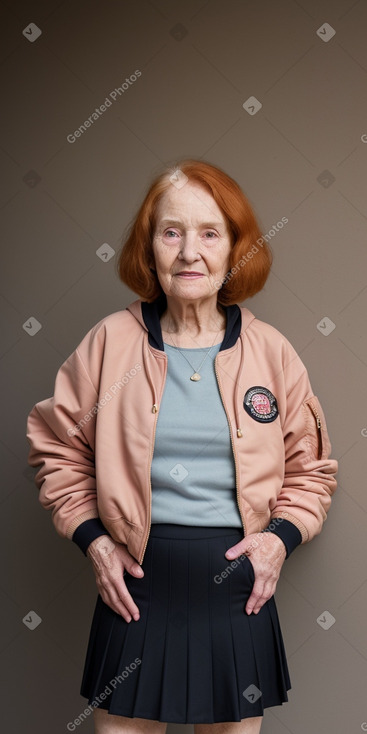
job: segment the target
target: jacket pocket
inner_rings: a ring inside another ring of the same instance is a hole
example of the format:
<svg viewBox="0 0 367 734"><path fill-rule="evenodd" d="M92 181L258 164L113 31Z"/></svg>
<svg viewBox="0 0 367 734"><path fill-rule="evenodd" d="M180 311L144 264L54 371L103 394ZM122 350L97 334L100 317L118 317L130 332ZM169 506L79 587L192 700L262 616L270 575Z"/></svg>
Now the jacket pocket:
<svg viewBox="0 0 367 734"><path fill-rule="evenodd" d="M308 444L311 458L319 460L323 458L327 458L331 450L330 442L328 436L325 417L319 401L317 397L314 395L303 402L305 419L306 433L306 437Z"/></svg>

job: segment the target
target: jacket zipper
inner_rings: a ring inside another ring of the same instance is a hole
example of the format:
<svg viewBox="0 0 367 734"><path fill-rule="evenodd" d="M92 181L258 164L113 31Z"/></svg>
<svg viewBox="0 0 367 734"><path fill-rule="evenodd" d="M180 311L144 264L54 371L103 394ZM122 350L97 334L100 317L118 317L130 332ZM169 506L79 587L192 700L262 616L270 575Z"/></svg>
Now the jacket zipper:
<svg viewBox="0 0 367 734"><path fill-rule="evenodd" d="M150 533L151 525L151 513L152 497L151 474L151 468L152 460L154 449L156 429L158 416L158 404L153 404L152 408L152 412L155 413L155 419L154 426L152 443L152 447L150 455L149 466L149 486L150 490L149 513L149 525L144 547L142 553L140 561L139 559L139 564L142 565L144 558L147 545Z"/></svg>
<svg viewBox="0 0 367 734"><path fill-rule="evenodd" d="M216 362L217 357L215 357L214 362L214 367L218 385L221 398L224 409L226 414L229 430L232 449L234 460L235 467L236 485L236 499L243 526L245 536L246 534L246 528L244 518L241 509L239 498L238 473L238 467L236 459L236 454L234 446L232 431L230 422L228 414L223 397L219 376L217 371Z"/></svg>
<svg viewBox="0 0 367 734"><path fill-rule="evenodd" d="M316 421L318 440L318 454L317 456L318 460L321 459L322 455L322 434L321 429L322 427L320 418L316 408L311 404L310 405L311 409L314 414Z"/></svg>
<svg viewBox="0 0 367 734"><path fill-rule="evenodd" d="M216 366L216 360L214 360L214 367L222 403L226 414L229 430L230 438L234 460L235 465L236 485L236 499L245 535L246 535L246 527L239 500L238 471L236 456L233 440L232 431L226 407L224 402L222 390ZM156 432L158 408L157 404L152 405L152 411L156 414L153 433L152 448L150 456L149 469L149 476L151 476L151 466L154 449L155 436ZM142 566L149 537L151 525L151 511L152 493L151 480L149 481L150 493L150 509L149 526L147 535L139 564Z"/></svg>

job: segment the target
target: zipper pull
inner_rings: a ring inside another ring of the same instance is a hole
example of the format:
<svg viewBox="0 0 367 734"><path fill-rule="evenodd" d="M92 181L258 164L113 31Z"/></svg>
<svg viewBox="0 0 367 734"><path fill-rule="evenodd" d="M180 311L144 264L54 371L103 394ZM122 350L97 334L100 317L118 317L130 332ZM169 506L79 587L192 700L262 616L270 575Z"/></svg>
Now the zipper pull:
<svg viewBox="0 0 367 734"><path fill-rule="evenodd" d="M237 436L238 438L243 437L242 429L241 428L237 428Z"/></svg>
<svg viewBox="0 0 367 734"><path fill-rule="evenodd" d="M158 404L153 404L152 409L152 413L157 413L158 411Z"/></svg>
<svg viewBox="0 0 367 734"><path fill-rule="evenodd" d="M317 456L318 460L321 459L322 453L322 435L321 426L322 428L321 420L316 409L312 406L312 410L314 414L318 431L318 454Z"/></svg>

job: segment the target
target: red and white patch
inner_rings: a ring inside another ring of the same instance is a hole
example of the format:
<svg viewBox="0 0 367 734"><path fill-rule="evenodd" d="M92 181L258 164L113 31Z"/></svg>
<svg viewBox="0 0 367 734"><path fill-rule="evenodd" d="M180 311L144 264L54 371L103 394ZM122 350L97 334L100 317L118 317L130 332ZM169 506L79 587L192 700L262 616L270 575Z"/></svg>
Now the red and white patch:
<svg viewBox="0 0 367 734"><path fill-rule="evenodd" d="M260 386L254 386L246 391L243 403L244 408L251 417L260 422L272 422L278 415L278 408L276 398L267 388Z"/></svg>
<svg viewBox="0 0 367 734"><path fill-rule="evenodd" d="M256 412L263 415L271 413L271 407L269 399L264 395L260 393L256 393L252 398L251 402L253 407Z"/></svg>

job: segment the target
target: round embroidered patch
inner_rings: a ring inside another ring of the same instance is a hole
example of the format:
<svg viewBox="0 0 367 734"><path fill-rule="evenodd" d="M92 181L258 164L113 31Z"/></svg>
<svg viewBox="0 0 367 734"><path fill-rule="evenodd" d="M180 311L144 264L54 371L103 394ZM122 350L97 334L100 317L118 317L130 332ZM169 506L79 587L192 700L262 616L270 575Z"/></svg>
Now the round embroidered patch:
<svg viewBox="0 0 367 734"><path fill-rule="evenodd" d="M255 386L248 389L245 394L243 404L244 408L249 415L257 421L267 423L275 420L279 413L276 398L267 388L260 386Z"/></svg>

